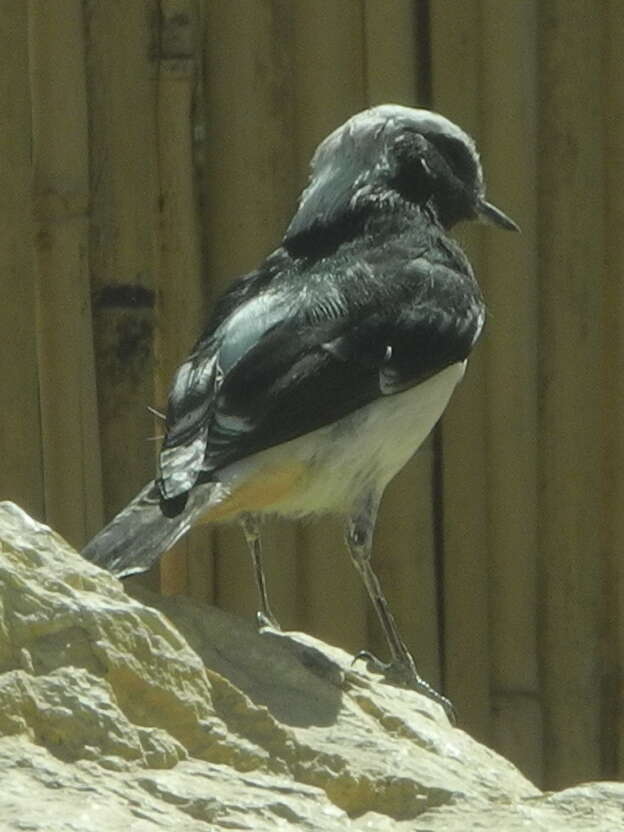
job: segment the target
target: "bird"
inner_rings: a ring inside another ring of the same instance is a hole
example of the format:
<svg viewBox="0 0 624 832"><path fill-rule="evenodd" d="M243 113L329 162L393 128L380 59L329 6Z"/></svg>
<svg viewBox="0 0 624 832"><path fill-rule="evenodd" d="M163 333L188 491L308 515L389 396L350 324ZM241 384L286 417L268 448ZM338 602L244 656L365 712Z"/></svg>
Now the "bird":
<svg viewBox="0 0 624 832"><path fill-rule="evenodd" d="M359 655L394 683L415 689L440 704L451 717L453 704L421 677L396 624L371 561L375 520L385 487L423 443L445 409L485 324L485 302L467 257L448 232L461 221L481 220L512 232L519 230L515 222L485 198L484 174L474 140L451 120L431 110L384 103L353 115L321 142L311 158L309 179L278 247L254 270L232 282L216 304L208 324L174 376L168 400L165 428L155 478L83 548L83 557L121 577L143 572L195 524L240 522L250 550L259 599L259 624L280 627L270 604L262 562L261 521L270 515L295 519L332 513L343 518L347 549L381 623L391 658L386 664L364 649Z"/></svg>

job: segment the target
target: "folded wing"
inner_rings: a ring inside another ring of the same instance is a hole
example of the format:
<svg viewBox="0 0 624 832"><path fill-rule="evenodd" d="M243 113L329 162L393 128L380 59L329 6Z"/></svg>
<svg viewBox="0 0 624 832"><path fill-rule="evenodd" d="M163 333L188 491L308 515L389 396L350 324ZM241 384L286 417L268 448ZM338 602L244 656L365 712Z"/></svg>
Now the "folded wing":
<svg viewBox="0 0 624 832"><path fill-rule="evenodd" d="M381 396L393 395L418 384L453 363L466 359L483 325L483 306L472 274L421 258L404 263L392 276L380 275L365 264L339 275L326 275L281 291L279 283L246 300L200 341L192 355L178 370L170 397L167 435L161 452L159 485L164 499L175 499L225 465L331 423ZM385 255L386 269L393 261Z"/></svg>

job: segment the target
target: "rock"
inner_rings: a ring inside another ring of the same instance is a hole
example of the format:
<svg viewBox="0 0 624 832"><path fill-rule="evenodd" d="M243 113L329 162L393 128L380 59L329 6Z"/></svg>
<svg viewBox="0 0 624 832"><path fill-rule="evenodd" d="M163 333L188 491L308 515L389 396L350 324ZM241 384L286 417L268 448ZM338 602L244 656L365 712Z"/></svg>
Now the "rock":
<svg viewBox="0 0 624 832"><path fill-rule="evenodd" d="M352 668L352 656L300 633L257 632L253 624L185 598L165 598L141 592L140 599L129 597L120 581L86 562L50 529L35 522L11 503L1 503L0 520L0 829L62 832L235 829L261 830L468 830L612 830L624 828L624 786L605 783L581 786L553 795L543 795L509 763L450 724L438 706L414 692L389 686L361 667Z"/></svg>

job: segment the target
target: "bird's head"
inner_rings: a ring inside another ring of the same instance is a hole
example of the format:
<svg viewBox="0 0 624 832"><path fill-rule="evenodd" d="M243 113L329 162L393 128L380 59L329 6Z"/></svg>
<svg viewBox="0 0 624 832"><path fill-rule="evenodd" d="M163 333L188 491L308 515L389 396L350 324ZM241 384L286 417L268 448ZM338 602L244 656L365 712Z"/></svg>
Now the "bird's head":
<svg viewBox="0 0 624 832"><path fill-rule="evenodd" d="M297 211L286 233L285 243L312 232L329 231L333 225L346 223L376 206L383 208L385 199L400 203L399 197L415 205L430 206L442 226L447 229L463 220L481 219L508 230L518 230L517 225L498 208L486 201L482 168L474 141L454 123L435 112L396 105L381 105L356 114L327 137L318 147L312 159L309 184L301 195Z"/></svg>

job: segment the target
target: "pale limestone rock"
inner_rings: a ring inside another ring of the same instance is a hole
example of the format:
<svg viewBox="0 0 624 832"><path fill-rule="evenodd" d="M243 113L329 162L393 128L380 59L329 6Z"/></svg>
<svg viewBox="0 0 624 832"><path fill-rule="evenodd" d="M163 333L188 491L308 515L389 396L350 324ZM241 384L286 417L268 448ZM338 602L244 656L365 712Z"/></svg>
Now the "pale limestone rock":
<svg viewBox="0 0 624 832"><path fill-rule="evenodd" d="M128 596L119 581L82 560L62 539L11 504L2 503L0 513L0 830L62 832L235 829L264 830L461 830L624 830L624 787L617 784L592 784L545 797L508 762L450 725L439 707L417 694L384 684L360 667L355 670L348 655L302 634L261 633L250 623L188 599L163 598L142 593L140 601Z"/></svg>

